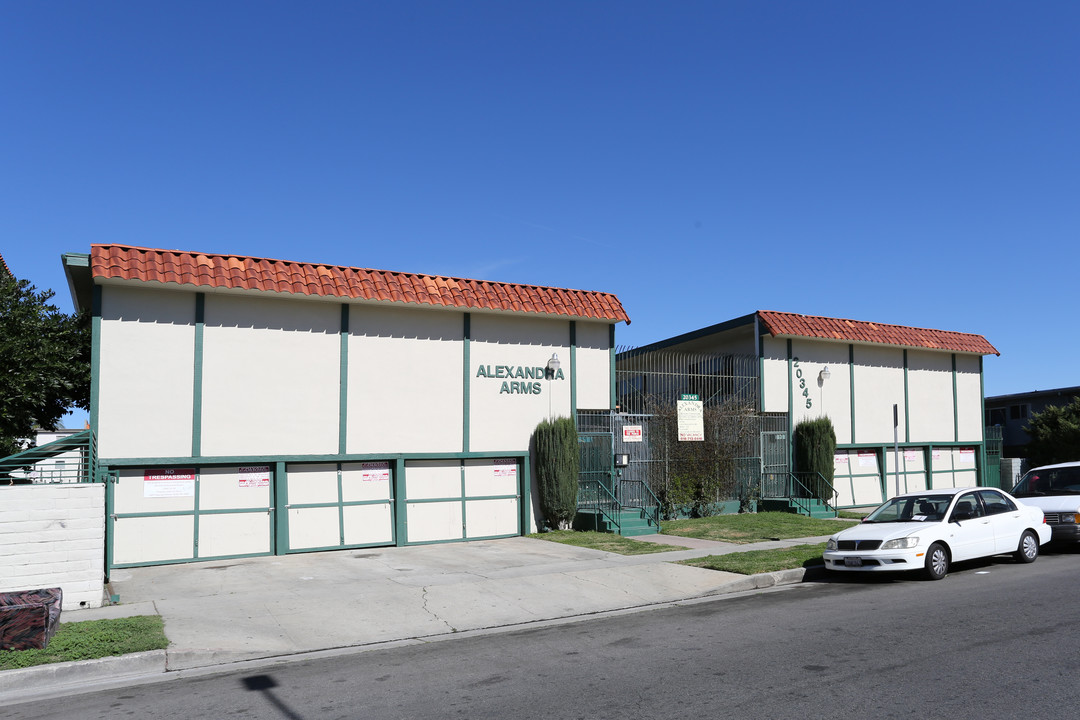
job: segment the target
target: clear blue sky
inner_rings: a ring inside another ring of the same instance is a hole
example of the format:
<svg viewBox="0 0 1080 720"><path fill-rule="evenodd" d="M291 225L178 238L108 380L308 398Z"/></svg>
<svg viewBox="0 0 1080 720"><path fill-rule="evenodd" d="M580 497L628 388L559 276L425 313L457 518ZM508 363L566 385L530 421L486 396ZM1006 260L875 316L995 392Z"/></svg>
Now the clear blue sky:
<svg viewBox="0 0 1080 720"><path fill-rule="evenodd" d="M518 2L42 1L0 0L0 250L15 274L57 291L61 308L71 307L59 256L101 242L258 256L614 292L634 321L616 330L619 345L641 345L765 308L983 334L1002 352L984 363L987 396L1080 384L1076 276L1080 263L1080 6L1078 2Z"/></svg>

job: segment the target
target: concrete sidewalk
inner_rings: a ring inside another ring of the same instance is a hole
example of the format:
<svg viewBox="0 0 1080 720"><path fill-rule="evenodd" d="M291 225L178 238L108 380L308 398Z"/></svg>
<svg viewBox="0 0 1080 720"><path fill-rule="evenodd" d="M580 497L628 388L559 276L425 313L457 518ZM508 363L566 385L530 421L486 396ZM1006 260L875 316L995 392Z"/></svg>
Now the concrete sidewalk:
<svg viewBox="0 0 1080 720"><path fill-rule="evenodd" d="M398 641L428 641L456 633L503 628L656 605L801 581L804 570L746 576L679 565L673 561L709 555L823 542L824 536L740 545L658 535L637 538L648 542L681 545L692 549L626 556L523 537L464 543L349 550L114 570L110 585L120 604L102 608L64 612L62 622L151 614L162 615L170 645L166 651L0 672L0 703L76 691L104 681L116 685L144 676L320 651L368 646Z"/></svg>

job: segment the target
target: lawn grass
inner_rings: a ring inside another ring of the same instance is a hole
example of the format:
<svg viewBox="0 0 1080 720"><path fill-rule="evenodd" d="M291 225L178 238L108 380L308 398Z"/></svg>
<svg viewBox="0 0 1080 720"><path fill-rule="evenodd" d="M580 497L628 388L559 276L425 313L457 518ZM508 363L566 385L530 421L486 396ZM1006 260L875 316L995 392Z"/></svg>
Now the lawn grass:
<svg viewBox="0 0 1080 720"><path fill-rule="evenodd" d="M682 550L688 549L680 546L658 544L635 540L612 533L605 533L589 531L558 530L528 535L529 537L539 539L625 555L637 555Z"/></svg>
<svg viewBox="0 0 1080 720"><path fill-rule="evenodd" d="M811 518L792 513L776 512L729 514L702 518L662 521L661 530L662 534L741 544L782 539L823 536L829 535L858 523L847 520L823 519Z"/></svg>
<svg viewBox="0 0 1080 720"><path fill-rule="evenodd" d="M52 663L93 659L166 648L169 644L164 632L164 622L160 616L153 615L66 623L61 624L45 649L13 650L0 650L0 671Z"/></svg>
<svg viewBox="0 0 1080 720"><path fill-rule="evenodd" d="M682 561L680 564L747 575L771 572L782 570L823 565L822 553L825 547L824 543L799 545L773 550L752 550L719 555L714 555Z"/></svg>

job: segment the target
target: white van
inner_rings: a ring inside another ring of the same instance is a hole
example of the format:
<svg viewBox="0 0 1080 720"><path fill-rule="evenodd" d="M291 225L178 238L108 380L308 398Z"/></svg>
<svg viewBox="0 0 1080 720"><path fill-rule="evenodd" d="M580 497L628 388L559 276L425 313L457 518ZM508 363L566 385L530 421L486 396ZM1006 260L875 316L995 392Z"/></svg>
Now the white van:
<svg viewBox="0 0 1080 720"><path fill-rule="evenodd" d="M1052 527L1052 541L1065 541L1076 542L1080 541L1080 462L1068 462L1038 467L1028 471L1010 493L1024 504L1038 507L1043 510L1046 523Z"/></svg>

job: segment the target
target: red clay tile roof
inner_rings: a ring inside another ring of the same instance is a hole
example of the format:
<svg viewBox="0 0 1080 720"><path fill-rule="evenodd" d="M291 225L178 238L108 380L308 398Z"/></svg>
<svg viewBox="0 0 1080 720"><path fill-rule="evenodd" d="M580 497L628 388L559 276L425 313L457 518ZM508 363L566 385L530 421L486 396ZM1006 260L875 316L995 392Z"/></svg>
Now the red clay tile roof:
<svg viewBox="0 0 1080 720"><path fill-rule="evenodd" d="M476 309L560 315L630 323L629 318L615 294L485 281L228 255L221 255L105 244L91 245L91 270L93 278L103 278L183 284L214 288L228 288L381 301L410 303Z"/></svg>
<svg viewBox="0 0 1080 720"><path fill-rule="evenodd" d="M757 311L765 328L774 336L790 336L856 342L876 343L916 348L922 348L984 355L988 354L1001 355L983 336L958 332L916 328L860 321L768 311Z"/></svg>
<svg viewBox="0 0 1080 720"><path fill-rule="evenodd" d="M2 254L0 254L0 274L4 274L14 276L11 272L3 258Z"/></svg>

